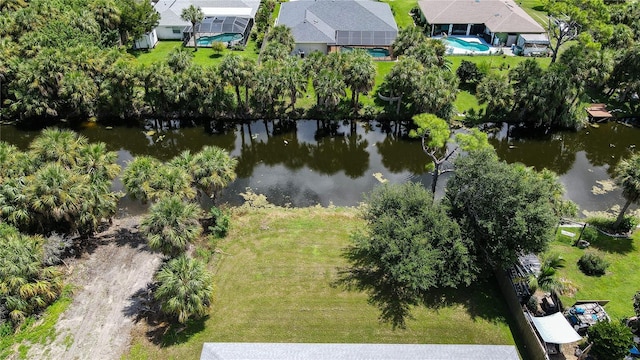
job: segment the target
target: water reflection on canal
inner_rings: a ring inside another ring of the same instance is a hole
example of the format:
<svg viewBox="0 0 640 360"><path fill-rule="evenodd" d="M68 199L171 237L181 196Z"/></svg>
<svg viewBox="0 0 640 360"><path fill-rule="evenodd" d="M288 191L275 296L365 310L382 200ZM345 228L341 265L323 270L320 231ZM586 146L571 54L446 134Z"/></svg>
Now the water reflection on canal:
<svg viewBox="0 0 640 360"><path fill-rule="evenodd" d="M279 205L306 206L318 204L355 205L362 201L362 195L384 181L398 183L410 180L430 185L430 175L423 170L428 160L422 152L418 141L408 139L403 126L351 121L278 121L270 122L259 121L243 124L212 123L204 126L185 126L184 122L149 123L144 129L136 127L115 127L111 129L100 126L86 126L77 130L92 141L104 141L110 150L118 151L118 161L123 165L135 156L150 155L166 161L186 150L197 151L206 145L216 145L227 150L238 159L238 179L223 193L222 201L238 205L242 200L239 194L249 188L258 193L265 194L270 201ZM615 166L621 158L629 156L640 138L640 130L616 123L610 123L578 132L564 132L536 138L523 137L503 126L490 131L490 140L501 158L509 162L520 162L538 169L545 167L558 173L567 190L567 196L585 211L608 210L623 202L619 189L610 191L609 187ZM38 132L21 130L8 126L2 126L1 139L25 149ZM122 206L135 213L136 203L124 198Z"/></svg>

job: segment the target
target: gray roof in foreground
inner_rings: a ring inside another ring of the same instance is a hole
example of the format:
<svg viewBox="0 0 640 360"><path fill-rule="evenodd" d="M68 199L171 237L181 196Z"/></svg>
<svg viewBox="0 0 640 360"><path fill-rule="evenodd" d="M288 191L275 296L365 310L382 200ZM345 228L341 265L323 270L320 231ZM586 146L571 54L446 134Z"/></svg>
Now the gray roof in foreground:
<svg viewBox="0 0 640 360"><path fill-rule="evenodd" d="M520 360L515 346L507 345L441 345L419 344L321 344L299 343L204 343L200 360L311 360L450 360Z"/></svg>
<svg viewBox="0 0 640 360"><path fill-rule="evenodd" d="M396 38L398 29L389 5L385 3L368 0L301 0L282 3L276 24L290 27L296 42L323 43L341 45L378 45L383 46L390 45Z"/></svg>

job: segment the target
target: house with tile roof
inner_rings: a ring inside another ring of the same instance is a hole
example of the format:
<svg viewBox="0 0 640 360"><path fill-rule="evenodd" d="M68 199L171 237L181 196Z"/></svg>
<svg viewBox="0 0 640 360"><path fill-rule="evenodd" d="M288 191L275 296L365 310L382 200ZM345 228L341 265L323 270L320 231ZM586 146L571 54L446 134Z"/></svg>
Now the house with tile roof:
<svg viewBox="0 0 640 360"><path fill-rule="evenodd" d="M354 48L366 48L372 55L377 54L391 56L391 45L397 36L398 28L390 8L388 4L369 0L300 0L282 3L276 23L278 25L284 25L290 28L296 43L294 53L302 55L317 51L324 53L339 51L348 51Z"/></svg>
<svg viewBox="0 0 640 360"><path fill-rule="evenodd" d="M545 29L512 0L419 0L418 4L422 20L427 23L428 32L432 36L446 35L451 36L476 36L483 37L487 43L495 45L500 44L507 46L515 45L519 34L537 34L545 37Z"/></svg>

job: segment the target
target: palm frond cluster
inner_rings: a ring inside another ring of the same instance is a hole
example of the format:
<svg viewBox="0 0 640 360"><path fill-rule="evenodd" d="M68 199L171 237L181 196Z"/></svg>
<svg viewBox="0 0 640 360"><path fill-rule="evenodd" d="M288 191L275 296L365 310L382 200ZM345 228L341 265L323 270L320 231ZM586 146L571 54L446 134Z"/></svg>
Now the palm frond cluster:
<svg viewBox="0 0 640 360"><path fill-rule="evenodd" d="M160 308L163 313L176 318L179 323L184 323L191 318L205 315L213 297L213 283L202 262L187 256L187 251L191 243L203 233L203 227L200 221L204 212L196 201L198 191L214 200L218 192L236 179L235 168L238 162L224 150L214 146L207 146L195 154L185 151L167 163L162 163L156 159L148 156L138 156L128 165L123 174L122 181L128 194L143 201L152 203L148 214L141 222L140 230L147 240L150 248L164 254L168 259L156 274L155 279L158 285L153 295L160 303ZM215 206L212 210L214 225L226 218Z"/></svg>
<svg viewBox="0 0 640 360"><path fill-rule="evenodd" d="M28 151L22 152L15 147L4 142L0 142L0 219L26 233L50 234L51 233L88 235L96 231L101 222L112 217L116 213L119 195L110 190L112 181L120 172L120 166L116 163L117 153L108 150L104 143L89 144L86 138L68 130L46 129L31 144Z"/></svg>

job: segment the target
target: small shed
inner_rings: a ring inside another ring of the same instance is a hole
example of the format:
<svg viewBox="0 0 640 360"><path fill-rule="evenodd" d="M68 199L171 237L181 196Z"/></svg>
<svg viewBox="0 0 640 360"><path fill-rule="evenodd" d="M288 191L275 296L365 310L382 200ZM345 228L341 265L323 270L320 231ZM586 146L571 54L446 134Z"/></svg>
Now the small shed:
<svg viewBox="0 0 640 360"><path fill-rule="evenodd" d="M559 351L559 344L563 344L576 342L582 340L582 338L574 329L565 318L562 313L558 312L551 315L542 317L531 317L531 320L539 336L546 346L547 353L551 355L557 354Z"/></svg>
<svg viewBox="0 0 640 360"><path fill-rule="evenodd" d="M520 34L517 39L515 53L519 55L528 56L543 56L547 55L550 42L547 36L544 34L535 33L537 34Z"/></svg>
<svg viewBox="0 0 640 360"><path fill-rule="evenodd" d="M588 105L590 106L586 108L590 121L594 121L599 122L606 121L614 117L606 108L606 104L599 103L595 104Z"/></svg>
<svg viewBox="0 0 640 360"><path fill-rule="evenodd" d="M158 39L157 34L155 29L153 29L153 30L149 32L144 34L139 38L134 41L134 45L133 48L136 49L150 49L155 48L156 44L158 43Z"/></svg>

